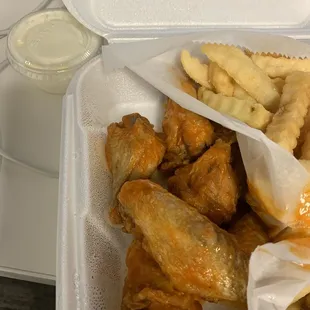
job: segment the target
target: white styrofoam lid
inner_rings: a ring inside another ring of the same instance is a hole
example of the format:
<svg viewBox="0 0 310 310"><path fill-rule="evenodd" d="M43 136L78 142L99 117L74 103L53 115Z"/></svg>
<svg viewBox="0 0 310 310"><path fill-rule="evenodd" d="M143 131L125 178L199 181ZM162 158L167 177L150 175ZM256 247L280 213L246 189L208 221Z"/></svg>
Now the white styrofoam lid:
<svg viewBox="0 0 310 310"><path fill-rule="evenodd" d="M299 29L304 27L308 23L310 15L310 0L251 0L201 0L197 1L179 0L90 0L62 0L70 12L82 23L90 29L104 37L108 37L112 34L113 36L124 37L131 35L147 33L151 36L188 31L192 31L200 29L224 27L227 28L237 27L250 28L295 28Z"/></svg>

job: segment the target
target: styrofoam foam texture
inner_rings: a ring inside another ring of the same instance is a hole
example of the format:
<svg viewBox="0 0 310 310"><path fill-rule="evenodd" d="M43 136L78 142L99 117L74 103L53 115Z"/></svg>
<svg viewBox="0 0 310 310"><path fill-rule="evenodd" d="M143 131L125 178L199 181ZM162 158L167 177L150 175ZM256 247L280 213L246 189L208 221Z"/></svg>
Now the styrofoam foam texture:
<svg viewBox="0 0 310 310"><path fill-rule="evenodd" d="M68 9L80 22L93 31L109 40L121 40L160 37L166 35L213 28L232 28L237 27L249 28L282 29L287 28L302 29L309 23L310 5L310 0L281 0L256 0L252 1L244 0L219 0L215 1L207 0L194 1L182 0L120 0L116 1L88 0L62 0Z"/></svg>
<svg viewBox="0 0 310 310"><path fill-rule="evenodd" d="M96 58L88 65L83 68L72 82L64 99L63 112L61 162L60 173L59 208L58 226L57 281L56 289L57 309L66 310L78 309L83 310L115 310L120 309L121 297L124 278L126 274L125 256L131 237L123 233L117 228L111 226L106 216L106 212L110 205L111 179L106 166L104 152L104 145L106 134L106 126L114 121L120 121L123 115L134 112L138 112L149 119L156 129L160 129L164 110L164 96L147 83L126 69L107 74L103 73L102 58ZM226 308L220 305L208 306L209 310L220 310Z"/></svg>
<svg viewBox="0 0 310 310"><path fill-rule="evenodd" d="M107 76L102 73L101 59L97 58L91 64L81 71L76 87L76 95L69 95L65 98L62 134L63 139L61 175L59 201L57 283L57 309L119 309L125 271L125 254L130 238L106 222L105 208L109 208L110 196L110 176L105 165L104 148L104 142L106 134L106 127L110 122L119 121L124 114L138 111L146 116L155 124L160 125L161 113L156 108L163 98L159 92L127 71L114 73Z"/></svg>

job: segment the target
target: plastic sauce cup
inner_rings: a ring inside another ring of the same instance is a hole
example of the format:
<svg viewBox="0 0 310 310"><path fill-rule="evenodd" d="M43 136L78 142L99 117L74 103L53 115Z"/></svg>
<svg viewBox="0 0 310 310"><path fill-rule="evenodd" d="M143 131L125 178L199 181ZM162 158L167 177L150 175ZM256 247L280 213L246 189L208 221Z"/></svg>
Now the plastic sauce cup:
<svg viewBox="0 0 310 310"><path fill-rule="evenodd" d="M64 94L70 81L75 73L80 67L97 54L102 44L101 38L83 26L65 10L61 9L50 9L27 15L14 25L8 36L7 51L7 56L9 61L15 70L35 83L42 89L50 93Z"/></svg>

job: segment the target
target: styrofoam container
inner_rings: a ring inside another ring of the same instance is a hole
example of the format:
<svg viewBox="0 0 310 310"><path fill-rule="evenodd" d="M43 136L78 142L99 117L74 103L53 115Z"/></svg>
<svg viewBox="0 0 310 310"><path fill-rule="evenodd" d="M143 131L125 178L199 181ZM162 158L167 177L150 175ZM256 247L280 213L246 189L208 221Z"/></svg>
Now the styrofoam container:
<svg viewBox="0 0 310 310"><path fill-rule="evenodd" d="M58 309L119 309L125 269L125 251L128 241L125 235L118 229L112 228L107 222L103 206L109 204L109 190L100 190L110 188L110 176L106 169L103 151L104 142L106 134L106 126L111 122L120 120L123 115L132 112L140 112L159 128L162 111L158 110L158 103L164 99L162 94L127 70L116 72L109 75L104 75L101 59L96 58L78 74L72 83L64 100L61 181L59 201L58 261L57 278L57 303ZM113 305L109 308L104 308L106 304ZM104 299L108 296L109 300Z"/></svg>
<svg viewBox="0 0 310 310"><path fill-rule="evenodd" d="M104 146L106 135L106 128L111 122L120 121L123 115L130 113L137 112L148 118L155 126L155 130L160 130L164 109L162 102L166 99L161 93L127 69L117 71L108 75L103 72L103 64L101 58L96 58L82 69L72 82L64 99L62 131L62 154L61 158L58 227L58 241L57 290L57 309L93 309L116 310L120 308L124 278L126 274L125 257L127 248L131 239L118 228L113 228L110 224L105 212L109 206L111 179L105 163ZM226 309L219 305L213 305L207 309L214 310Z"/></svg>
<svg viewBox="0 0 310 310"><path fill-rule="evenodd" d="M226 0L201 0L197 1L179 0L119 0L115 1L89 0L63 0L64 4L74 17L85 26L106 39L111 43L156 38L188 32L195 32L208 29L231 28L254 29L284 33L296 33L296 29L302 31L297 35L301 38L306 36L310 28L310 0L250 0L236 0L232 1Z"/></svg>
<svg viewBox="0 0 310 310"><path fill-rule="evenodd" d="M109 206L111 180L105 163L104 146L106 135L106 128L111 122L120 121L122 116L133 112L137 112L148 118L156 129L160 129L163 112L163 95L147 83L127 69L119 70L108 74L104 72L102 60L98 57L86 65L76 74L67 91L63 106L62 145L60 175L57 269L57 309L66 310L79 309L83 310L94 309L116 310L120 308L124 278L126 274L125 260L126 250L130 239L118 229L111 227L106 216L106 210ZM88 28L103 36L111 43L129 41L145 38L149 39L166 35L190 30L195 31L208 27L218 26L227 28L240 26L261 28L265 30L289 35L304 40L310 39L310 27L307 31L310 9L310 0L300 0L293 2L289 0L283 0L280 8L277 0L261 1L235 0L233 6L227 0L209 1L203 0L189 2L185 0L174 1L152 0L109 1L95 0L64 0L65 5L74 16ZM221 309L220 305L212 305L208 309Z"/></svg>

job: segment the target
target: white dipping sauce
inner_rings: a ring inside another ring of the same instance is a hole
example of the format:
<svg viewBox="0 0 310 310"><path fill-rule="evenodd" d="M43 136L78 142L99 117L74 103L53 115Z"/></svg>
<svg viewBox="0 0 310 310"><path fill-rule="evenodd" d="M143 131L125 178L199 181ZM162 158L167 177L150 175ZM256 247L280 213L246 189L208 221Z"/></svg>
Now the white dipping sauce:
<svg viewBox="0 0 310 310"><path fill-rule="evenodd" d="M85 63L97 54L99 49L102 44L101 38L87 29L76 20L66 10L60 9L52 9L35 13L28 15L19 21L12 29L8 37L8 58L14 69L35 82L41 88L52 93L64 93L71 79L76 71Z"/></svg>

